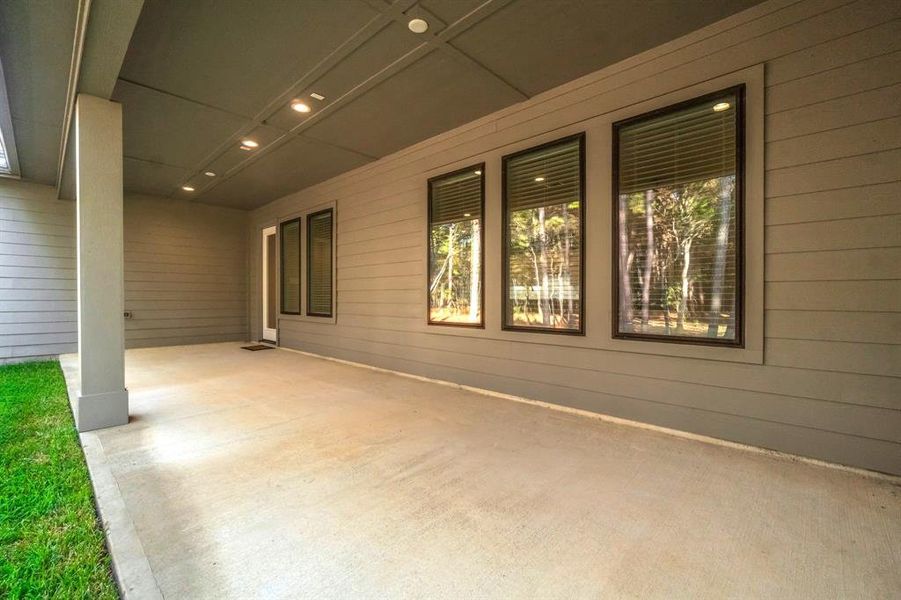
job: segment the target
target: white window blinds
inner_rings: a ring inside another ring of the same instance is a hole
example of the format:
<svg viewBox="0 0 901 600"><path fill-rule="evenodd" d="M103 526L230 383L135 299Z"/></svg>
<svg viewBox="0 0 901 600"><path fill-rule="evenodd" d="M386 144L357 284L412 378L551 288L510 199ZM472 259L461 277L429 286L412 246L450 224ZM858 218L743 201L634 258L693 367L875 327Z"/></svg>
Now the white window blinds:
<svg viewBox="0 0 901 600"><path fill-rule="evenodd" d="M740 344L741 259L741 156L743 89L736 88L614 125L616 160L618 262L617 267L618 313L615 332L621 337L646 337L712 343Z"/></svg>
<svg viewBox="0 0 901 600"><path fill-rule="evenodd" d="M582 333L582 270L583 178L584 136L579 135L509 156L504 158L505 310L504 328L550 330L566 333Z"/></svg>
<svg viewBox="0 0 901 600"><path fill-rule="evenodd" d="M430 210L431 224L436 225L481 218L482 192L482 177L480 169L468 169L464 172L430 181Z"/></svg>
<svg viewBox="0 0 901 600"><path fill-rule="evenodd" d="M307 314L313 316L332 316L332 252L333 212L331 208L308 216L308 297Z"/></svg>
<svg viewBox="0 0 901 600"><path fill-rule="evenodd" d="M280 227L281 299L281 312L287 314L300 314L300 287L301 283L300 260L300 218L281 223Z"/></svg>
<svg viewBox="0 0 901 600"><path fill-rule="evenodd" d="M483 164L431 179L429 183L429 309L428 322L432 324L482 326L482 258L483 224L482 217L483 195Z"/></svg>

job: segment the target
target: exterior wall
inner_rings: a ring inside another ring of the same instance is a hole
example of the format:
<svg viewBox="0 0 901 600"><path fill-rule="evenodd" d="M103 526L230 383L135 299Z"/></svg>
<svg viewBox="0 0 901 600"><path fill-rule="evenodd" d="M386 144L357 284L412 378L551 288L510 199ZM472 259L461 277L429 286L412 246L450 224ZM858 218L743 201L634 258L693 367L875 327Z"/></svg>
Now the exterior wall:
<svg viewBox="0 0 901 600"><path fill-rule="evenodd" d="M135 315L126 322L126 347L156 346L246 339L247 331L246 212L141 196L125 197L125 307ZM0 362L41 357L77 351L75 225L75 203L56 199L55 188L0 178Z"/></svg>
<svg viewBox="0 0 901 600"><path fill-rule="evenodd" d="M247 339L247 311L246 212L150 197L127 196L124 217L126 310L133 313L132 319L126 321L126 347L162 346Z"/></svg>
<svg viewBox="0 0 901 600"><path fill-rule="evenodd" d="M15 180L0 179L0 363L77 351L75 220L75 206L73 202L56 200L55 189L44 185L23 183Z"/></svg>
<svg viewBox="0 0 901 600"><path fill-rule="evenodd" d="M285 197L252 212L250 225L251 337L260 336L259 228L330 202L336 203L337 307L334 323L281 317L280 345L774 449L887 472L901 473L901 98L901 4L890 0L773 0L694 33L308 189ZM762 286L749 279L749 293L761 295L761 304L747 317L760 326L759 347L742 352L721 348L696 354L682 346L658 347L610 339L611 244L610 123L700 91L710 83L765 70L765 86L759 83L759 120L749 119L749 135L759 138L764 162L755 180L762 191L748 203L766 221L750 234L747 261L760 263ZM585 338L500 331L500 156L581 130L587 133L586 334ZM486 330L469 331L426 326L426 180L431 176L486 161Z"/></svg>

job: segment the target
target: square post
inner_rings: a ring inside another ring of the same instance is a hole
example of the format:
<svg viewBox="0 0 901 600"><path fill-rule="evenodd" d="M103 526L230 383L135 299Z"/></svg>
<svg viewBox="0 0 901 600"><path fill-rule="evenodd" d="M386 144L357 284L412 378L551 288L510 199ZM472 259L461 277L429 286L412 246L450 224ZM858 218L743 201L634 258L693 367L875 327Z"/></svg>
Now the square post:
<svg viewBox="0 0 901 600"><path fill-rule="evenodd" d="M78 343L80 378L75 424L80 432L128 423L128 393L124 385L124 279L122 113L120 104L81 93L77 98L75 112L77 236Z"/></svg>

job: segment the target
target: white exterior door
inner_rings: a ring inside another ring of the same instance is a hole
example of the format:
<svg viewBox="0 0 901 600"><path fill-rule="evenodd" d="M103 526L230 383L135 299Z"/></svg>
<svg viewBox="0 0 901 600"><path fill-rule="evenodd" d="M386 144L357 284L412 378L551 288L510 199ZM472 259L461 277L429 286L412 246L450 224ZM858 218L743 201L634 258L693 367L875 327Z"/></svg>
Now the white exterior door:
<svg viewBox="0 0 901 600"><path fill-rule="evenodd" d="M262 234L262 300L261 304L262 312L262 332L264 340L276 343L277 339L278 306L277 231L276 226L263 229Z"/></svg>

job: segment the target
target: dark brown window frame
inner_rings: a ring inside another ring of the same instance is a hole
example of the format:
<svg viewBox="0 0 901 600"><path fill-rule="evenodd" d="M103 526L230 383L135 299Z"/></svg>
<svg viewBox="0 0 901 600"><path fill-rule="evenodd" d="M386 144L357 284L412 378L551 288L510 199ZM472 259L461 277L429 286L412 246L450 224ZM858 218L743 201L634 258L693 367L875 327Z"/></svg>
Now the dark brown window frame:
<svg viewBox="0 0 901 600"><path fill-rule="evenodd" d="M485 197L485 181L486 167L484 162L429 178L427 182L427 216L426 239L427 260L426 279L426 320L428 326L440 326L485 329ZM432 267L431 254L432 198L432 183L453 176L474 171L480 171L480 219L481 223L480 230L480 251L481 251L479 276L480 280L480 319L478 323L455 323L431 320L431 296L429 289L431 282L431 271Z"/></svg>
<svg viewBox="0 0 901 600"><path fill-rule="evenodd" d="M502 178L501 203L502 233L502 269L501 328L505 331L513 331L578 336L585 336L585 300L586 226L585 222L586 210L586 174L585 170L586 160L586 132L581 132L502 156L501 172ZM561 329L546 327L531 327L511 325L507 324L506 319L509 294L508 241L509 241L507 201L507 165L509 161L520 156L569 142L575 140L579 140L579 168L580 172L579 223L580 249L579 282L579 329Z"/></svg>
<svg viewBox="0 0 901 600"><path fill-rule="evenodd" d="M280 314L291 315L300 315L302 307L298 305L298 311L286 311L284 305L285 294L284 293L285 272L284 255L284 237L283 233L286 226L296 222L298 226L298 280L302 287L302 258L301 254L302 247L301 234L302 228L301 217L291 219L279 222L278 232L279 242L278 246L279 254L279 306ZM298 300L300 305L301 292L299 288L298 293Z"/></svg>
<svg viewBox="0 0 901 600"><path fill-rule="evenodd" d="M306 236L307 240L306 247L306 264L307 268L306 289L306 316L313 317L321 317L332 318L334 313L335 293L334 262L335 258L334 239L335 226L334 209L330 207L306 215ZM310 308L312 304L311 300L312 290L311 282L312 268L312 244L311 225L313 218L326 213L330 214L331 218L331 234L330 239L331 247L329 257L329 276L331 280L329 312L325 313L312 312Z"/></svg>
<svg viewBox="0 0 901 600"><path fill-rule="evenodd" d="M710 347L745 348L745 272L744 265L747 249L745 245L745 174L746 84L740 84L615 122L612 126L612 240L612 278L611 332L614 339L641 341L649 341ZM663 115L718 98L727 94L734 94L736 99L736 183L735 187L736 253L735 339L699 338L623 332L619 332L620 282L621 277L619 249L619 141L621 128L632 123Z"/></svg>

